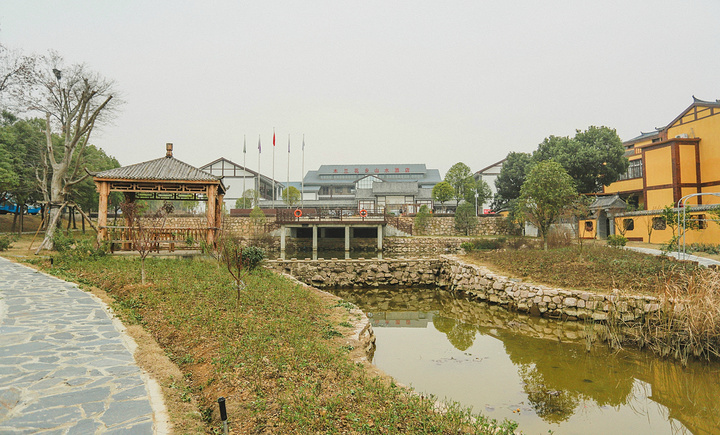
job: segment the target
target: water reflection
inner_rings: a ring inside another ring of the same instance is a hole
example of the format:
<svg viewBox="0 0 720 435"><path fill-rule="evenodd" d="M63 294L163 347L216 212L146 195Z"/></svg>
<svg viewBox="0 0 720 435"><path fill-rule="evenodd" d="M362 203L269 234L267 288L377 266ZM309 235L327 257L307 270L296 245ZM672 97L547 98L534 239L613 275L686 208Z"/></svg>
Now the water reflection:
<svg viewBox="0 0 720 435"><path fill-rule="evenodd" d="M563 433L669 433L720 434L720 395L719 366L691 362L687 367L634 350L612 351L602 345L587 346L585 336L594 333L592 326L579 322L560 322L511 313L499 307L467 300L441 290L355 289L335 291L338 295L357 304L367 312L377 335L376 364L402 382L413 385L416 389L459 401L498 419L515 419L526 433L545 432L549 429Z"/></svg>

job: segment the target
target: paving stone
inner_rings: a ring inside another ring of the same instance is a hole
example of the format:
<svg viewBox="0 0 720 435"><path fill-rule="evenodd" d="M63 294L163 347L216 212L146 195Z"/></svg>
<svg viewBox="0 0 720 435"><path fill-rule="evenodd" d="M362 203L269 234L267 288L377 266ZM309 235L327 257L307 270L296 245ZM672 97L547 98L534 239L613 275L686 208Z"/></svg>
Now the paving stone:
<svg viewBox="0 0 720 435"><path fill-rule="evenodd" d="M43 409L33 412L26 412L22 415L8 419L0 424L5 426L22 430L29 429L50 429L67 424L67 422L77 421L82 417L80 408L74 407L57 407L59 408Z"/></svg>
<svg viewBox="0 0 720 435"><path fill-rule="evenodd" d="M136 435L153 434L153 426L152 421L146 421L148 420L137 423L124 427L109 430L106 434L111 435Z"/></svg>
<svg viewBox="0 0 720 435"><path fill-rule="evenodd" d="M15 434L35 433L52 434L117 433L138 434L153 434L153 413L148 394L140 371L111 318L97 299L73 285L0 258L0 434L10 433Z"/></svg>
<svg viewBox="0 0 720 435"><path fill-rule="evenodd" d="M102 428L101 424L92 419L84 419L77 422L77 424L67 430L67 435L78 435L93 434L97 432Z"/></svg>
<svg viewBox="0 0 720 435"><path fill-rule="evenodd" d="M140 385L120 392L112 396L112 400L121 401L132 399L136 399L141 398L147 395L147 392L144 385Z"/></svg>
<svg viewBox="0 0 720 435"><path fill-rule="evenodd" d="M153 414L149 404L146 400L132 400L134 401L112 402L100 419L104 423L108 426L112 426L131 421L143 416Z"/></svg>

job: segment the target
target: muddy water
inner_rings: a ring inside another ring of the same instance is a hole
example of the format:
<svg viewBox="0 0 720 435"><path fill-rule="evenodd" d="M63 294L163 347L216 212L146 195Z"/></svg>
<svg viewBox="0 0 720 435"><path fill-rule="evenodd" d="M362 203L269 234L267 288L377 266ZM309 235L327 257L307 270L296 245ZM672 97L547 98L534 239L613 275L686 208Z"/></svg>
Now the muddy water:
<svg viewBox="0 0 720 435"><path fill-rule="evenodd" d="M507 418L518 422L520 430L527 434L547 434L550 429L558 434L662 434L667 433L720 434L720 364L691 363L686 368L674 362L657 358L650 353L632 350L612 351L602 344L588 344L584 338L591 327L581 322L562 322L520 315L497 307L468 300L443 290L375 289L335 290L337 295L360 306L371 320L377 339L374 363L401 383L411 386L417 391L460 403L499 421Z"/></svg>

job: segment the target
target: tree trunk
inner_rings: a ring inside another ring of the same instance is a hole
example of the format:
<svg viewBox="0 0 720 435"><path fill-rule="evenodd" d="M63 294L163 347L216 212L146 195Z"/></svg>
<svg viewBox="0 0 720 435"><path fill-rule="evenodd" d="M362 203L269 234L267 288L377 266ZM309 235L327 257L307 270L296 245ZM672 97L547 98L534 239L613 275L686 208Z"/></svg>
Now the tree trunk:
<svg viewBox="0 0 720 435"><path fill-rule="evenodd" d="M49 250L54 250L54 235L57 228L60 223L60 219L64 208L67 203L63 203L59 208L55 208L51 206L48 207L48 221L45 234L45 238L36 251L36 256L42 249Z"/></svg>

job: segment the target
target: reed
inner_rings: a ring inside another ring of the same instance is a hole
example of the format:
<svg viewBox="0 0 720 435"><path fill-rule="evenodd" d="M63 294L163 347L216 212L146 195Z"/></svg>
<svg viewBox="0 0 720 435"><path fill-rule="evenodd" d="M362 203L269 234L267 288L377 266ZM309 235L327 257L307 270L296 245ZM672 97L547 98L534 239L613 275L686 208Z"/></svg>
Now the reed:
<svg viewBox="0 0 720 435"><path fill-rule="evenodd" d="M625 322L612 308L607 321L601 328L595 328L590 339L586 333L586 340L600 340L617 349L625 344L648 349L661 356L676 359L685 365L692 358L710 361L720 359L720 272L710 269L703 269L682 275L681 279L666 280L663 294L659 295L661 309L649 315L641 322Z"/></svg>

